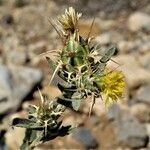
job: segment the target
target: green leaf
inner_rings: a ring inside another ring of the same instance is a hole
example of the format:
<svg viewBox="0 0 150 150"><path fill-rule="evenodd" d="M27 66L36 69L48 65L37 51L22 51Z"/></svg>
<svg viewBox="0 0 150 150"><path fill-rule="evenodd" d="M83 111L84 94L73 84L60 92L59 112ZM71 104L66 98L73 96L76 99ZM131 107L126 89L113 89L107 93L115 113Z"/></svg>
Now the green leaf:
<svg viewBox="0 0 150 150"><path fill-rule="evenodd" d="M29 105L29 114L33 114L36 113L37 109L36 106L32 105Z"/></svg>
<svg viewBox="0 0 150 150"><path fill-rule="evenodd" d="M87 45L87 41L85 41L80 35L79 38L81 46L85 47Z"/></svg>
<svg viewBox="0 0 150 150"><path fill-rule="evenodd" d="M72 108L71 101L65 100L67 99L60 97L62 98L58 98L57 100L57 104L58 103L66 107Z"/></svg>
<svg viewBox="0 0 150 150"><path fill-rule="evenodd" d="M82 57L78 56L79 57L74 57L73 60L73 66L82 66L84 63L84 59Z"/></svg>
<svg viewBox="0 0 150 150"><path fill-rule="evenodd" d="M60 90L64 92L72 92L77 90L76 87L77 86L69 85L64 85L60 83L57 84L57 85Z"/></svg>
<svg viewBox="0 0 150 150"><path fill-rule="evenodd" d="M47 60L50 67L54 72L57 66L49 57L46 57L46 61Z"/></svg>
<svg viewBox="0 0 150 150"><path fill-rule="evenodd" d="M12 125L18 127L20 127L30 129L35 129L39 130L44 128L44 126L41 126L37 124L37 123L33 121L28 119L17 118L16 117L13 121Z"/></svg>
<svg viewBox="0 0 150 150"><path fill-rule="evenodd" d="M72 106L75 111L78 111L80 107L81 103L81 100L73 100L72 102Z"/></svg>
<svg viewBox="0 0 150 150"><path fill-rule="evenodd" d="M83 98L83 94L79 92L74 92L74 93L71 98L73 99L71 100L78 99L82 99Z"/></svg>
<svg viewBox="0 0 150 150"><path fill-rule="evenodd" d="M93 69L93 73L98 73L99 71L100 75L104 70L106 65L106 63L97 62L94 66Z"/></svg>
<svg viewBox="0 0 150 150"><path fill-rule="evenodd" d="M72 97L72 106L74 110L78 111L80 107L82 98L83 98L83 94L78 92L76 92L72 95L71 99Z"/></svg>
<svg viewBox="0 0 150 150"><path fill-rule="evenodd" d="M99 72L100 73L104 71L106 64L111 58L114 54L116 49L116 48L113 47L109 49L108 50L104 55L105 56L101 56L103 57L99 60L100 61L96 63L93 67L93 73L98 73Z"/></svg>
<svg viewBox="0 0 150 150"><path fill-rule="evenodd" d="M101 63L105 63L110 60L110 59L114 54L116 50L116 49L117 48L113 47L109 49L108 50L100 60Z"/></svg>
<svg viewBox="0 0 150 150"><path fill-rule="evenodd" d="M39 131L30 129L26 129L25 136L22 144L20 148L22 150L28 150L32 149L38 144L41 142L42 142L42 138L44 137L44 130Z"/></svg>

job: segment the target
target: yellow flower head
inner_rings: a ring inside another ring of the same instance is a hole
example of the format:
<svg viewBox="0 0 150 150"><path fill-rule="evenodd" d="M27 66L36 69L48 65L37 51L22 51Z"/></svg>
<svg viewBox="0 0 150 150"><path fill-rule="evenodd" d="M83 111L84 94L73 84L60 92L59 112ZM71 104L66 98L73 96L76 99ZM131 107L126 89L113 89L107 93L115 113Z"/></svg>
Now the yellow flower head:
<svg viewBox="0 0 150 150"><path fill-rule="evenodd" d="M74 8L73 7L69 7L68 11L67 9L66 9L64 14L58 17L58 21L61 25L64 30L74 31L77 25L78 21L82 14L80 13L75 12Z"/></svg>
<svg viewBox="0 0 150 150"><path fill-rule="evenodd" d="M101 78L102 86L101 90L102 96L104 100L105 104L105 106L109 107L112 104L118 100L123 97L124 90L125 86L124 76L122 72L120 71L114 71L112 72L111 72L102 77Z"/></svg>

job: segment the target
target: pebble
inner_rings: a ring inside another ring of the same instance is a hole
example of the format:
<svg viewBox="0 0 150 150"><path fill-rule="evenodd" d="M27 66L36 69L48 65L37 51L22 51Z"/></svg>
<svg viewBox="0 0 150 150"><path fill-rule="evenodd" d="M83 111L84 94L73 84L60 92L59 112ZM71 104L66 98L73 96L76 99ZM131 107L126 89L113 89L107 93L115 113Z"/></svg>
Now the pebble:
<svg viewBox="0 0 150 150"><path fill-rule="evenodd" d="M134 13L129 16L128 23L128 28L132 31L137 31L138 33L139 30L143 30L150 31L150 15L147 14L142 12L136 12Z"/></svg>
<svg viewBox="0 0 150 150"><path fill-rule="evenodd" d="M116 135L119 143L123 146L127 146L131 148L137 148L146 147L148 140L148 134L147 134L145 126L141 123L131 114L126 110L124 110L120 108L117 108L120 106L113 106L110 110L109 108L108 117L109 119L113 119L113 124Z"/></svg>
<svg viewBox="0 0 150 150"><path fill-rule="evenodd" d="M87 149L94 149L98 147L98 143L94 137L93 136L90 130L83 127L79 127L81 128L77 128L77 130L73 135L74 138L82 144L83 144L83 146Z"/></svg>
<svg viewBox="0 0 150 150"><path fill-rule="evenodd" d="M114 120L118 117L118 113L119 114L121 110L119 106L117 104L113 104L109 109L109 111L107 113L107 118L110 120Z"/></svg>
<svg viewBox="0 0 150 150"><path fill-rule="evenodd" d="M150 51L149 53L145 53L147 54L141 56L140 59L140 64L146 69L150 71Z"/></svg>
<svg viewBox="0 0 150 150"><path fill-rule="evenodd" d="M142 43L139 47L139 51L142 53L147 54L149 51L150 53L150 38L149 40Z"/></svg>
<svg viewBox="0 0 150 150"><path fill-rule="evenodd" d="M97 36L95 40L102 45L107 45L111 43L111 35L108 33L104 33L102 34L98 36Z"/></svg>
<svg viewBox="0 0 150 150"><path fill-rule="evenodd" d="M17 66L2 66L1 64L0 69L0 82L1 80L0 89L0 113L1 115L6 113L9 112L16 110L20 107L21 103L32 91L35 87L35 86L41 82L43 75L41 71L32 68Z"/></svg>
<svg viewBox="0 0 150 150"><path fill-rule="evenodd" d="M24 51L14 50L16 51L11 51L6 55L7 61L8 64L21 65L25 65L26 63L29 59L27 53Z"/></svg>
<svg viewBox="0 0 150 150"><path fill-rule="evenodd" d="M148 122L146 123L150 122L150 111L149 106L143 103L138 103L134 105L133 105L130 110L130 112L141 122L145 122L143 123Z"/></svg>
<svg viewBox="0 0 150 150"><path fill-rule="evenodd" d="M122 40L124 41L119 41L118 44L119 53L129 53L138 51L138 48L140 44L141 46L141 41L137 40L138 41L128 41Z"/></svg>
<svg viewBox="0 0 150 150"><path fill-rule="evenodd" d="M150 105L150 84L146 84L148 85L142 86L138 91L137 89L136 98L138 102L142 102Z"/></svg>

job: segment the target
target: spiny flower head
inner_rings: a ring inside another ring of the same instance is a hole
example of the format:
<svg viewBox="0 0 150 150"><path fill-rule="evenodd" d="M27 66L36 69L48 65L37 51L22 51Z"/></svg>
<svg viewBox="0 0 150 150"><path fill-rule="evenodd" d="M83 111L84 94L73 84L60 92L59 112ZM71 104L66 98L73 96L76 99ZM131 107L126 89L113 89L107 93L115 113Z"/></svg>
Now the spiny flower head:
<svg viewBox="0 0 150 150"><path fill-rule="evenodd" d="M75 28L76 29L78 22L78 21L82 14L80 13L75 12L74 8L73 7L69 7L68 11L66 8L65 13L58 17L58 21L61 25L64 30L74 32Z"/></svg>
<svg viewBox="0 0 150 150"><path fill-rule="evenodd" d="M100 84L102 97L105 103L105 106L109 107L110 105L119 100L119 98L122 98L123 96L125 86L124 75L121 71L115 71L109 72L107 71L106 75L105 75L99 78L101 79L98 81L102 83Z"/></svg>

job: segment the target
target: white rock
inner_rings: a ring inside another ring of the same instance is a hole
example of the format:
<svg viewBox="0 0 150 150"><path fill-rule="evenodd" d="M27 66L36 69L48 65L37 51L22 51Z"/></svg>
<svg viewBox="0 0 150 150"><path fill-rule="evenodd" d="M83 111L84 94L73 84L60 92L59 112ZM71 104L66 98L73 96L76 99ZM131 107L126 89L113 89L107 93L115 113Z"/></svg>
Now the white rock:
<svg viewBox="0 0 150 150"><path fill-rule="evenodd" d="M43 76L42 72L36 69L24 67L9 66L4 66L0 65L0 105L0 114L3 114L12 111L16 110L27 95L29 95L36 85L41 82Z"/></svg>
<svg viewBox="0 0 150 150"><path fill-rule="evenodd" d="M110 44L111 42L111 37L109 33L104 33L102 34L95 39L95 40L101 44L102 45Z"/></svg>
<svg viewBox="0 0 150 150"><path fill-rule="evenodd" d="M135 117L139 119L139 121L144 122L149 122L150 120L150 110L148 105L142 103L138 103L138 104L132 106L131 108L131 112Z"/></svg>
<svg viewBox="0 0 150 150"><path fill-rule="evenodd" d="M142 43L139 48L139 51L142 53L146 53L150 52L150 41L149 41Z"/></svg>
<svg viewBox="0 0 150 150"><path fill-rule="evenodd" d="M135 12L133 15L132 13L128 20L128 28L132 31L138 31L142 29L149 31L150 31L150 15L146 14L142 12Z"/></svg>
<svg viewBox="0 0 150 150"><path fill-rule="evenodd" d="M148 53L147 53L144 55L140 57L140 62L143 67L149 70L150 70L150 52Z"/></svg>
<svg viewBox="0 0 150 150"><path fill-rule="evenodd" d="M142 42L138 40L136 41L128 41L122 40L124 41L119 41L118 44L118 49L120 53L128 53L136 51L137 49L141 43Z"/></svg>
<svg viewBox="0 0 150 150"><path fill-rule="evenodd" d="M139 102L145 103L150 105L150 84L147 84L139 88L136 92L136 100Z"/></svg>
<svg viewBox="0 0 150 150"><path fill-rule="evenodd" d="M7 61L8 64L23 65L25 64L28 58L27 53L24 51L14 50L16 51L11 51L6 55Z"/></svg>

